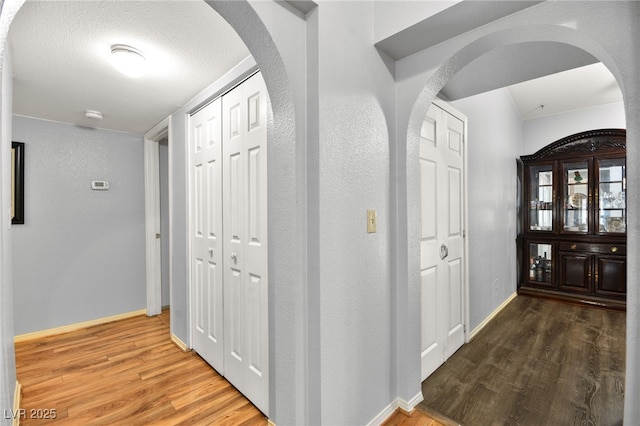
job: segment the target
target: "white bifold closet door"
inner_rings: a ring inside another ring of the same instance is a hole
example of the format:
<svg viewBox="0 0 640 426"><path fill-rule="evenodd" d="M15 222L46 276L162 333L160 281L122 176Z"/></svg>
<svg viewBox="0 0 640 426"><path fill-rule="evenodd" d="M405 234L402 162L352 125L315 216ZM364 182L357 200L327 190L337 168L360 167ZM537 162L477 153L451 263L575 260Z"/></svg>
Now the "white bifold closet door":
<svg viewBox="0 0 640 426"><path fill-rule="evenodd" d="M193 115L190 122L191 242L192 251L191 278L193 319L192 330L193 349L222 374L263 412L268 415L268 315L267 239L267 159L266 152L267 130L267 93L262 77L259 72Z"/></svg>
<svg viewBox="0 0 640 426"><path fill-rule="evenodd" d="M190 214L191 273L192 343L193 349L218 371L223 374L224 370L223 357L224 352L223 323L223 259L222 218L222 134L221 99L219 98L190 117L189 151L190 155Z"/></svg>

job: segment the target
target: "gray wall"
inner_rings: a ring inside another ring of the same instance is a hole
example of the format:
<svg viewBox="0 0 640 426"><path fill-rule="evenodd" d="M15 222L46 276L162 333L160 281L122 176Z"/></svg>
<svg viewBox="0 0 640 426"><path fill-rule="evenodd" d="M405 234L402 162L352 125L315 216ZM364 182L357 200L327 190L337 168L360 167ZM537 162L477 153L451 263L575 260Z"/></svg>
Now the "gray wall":
<svg viewBox="0 0 640 426"><path fill-rule="evenodd" d="M84 128L66 124L15 116L13 123L13 139L25 143L25 225L13 225L14 318L16 334L27 333L139 310L146 308L144 225L144 201L142 139L140 135ZM91 180L107 180L111 185L109 191L95 191L90 188Z"/></svg>
<svg viewBox="0 0 640 426"><path fill-rule="evenodd" d="M322 374L322 424L365 424L393 400L391 385L391 279L390 182L389 163L395 121L393 79L379 55L372 47L373 4L364 2L326 2L318 9L319 33L319 178L320 283L321 329L320 339ZM366 209L377 209L378 232L367 235Z"/></svg>
<svg viewBox="0 0 640 426"><path fill-rule="evenodd" d="M474 329L516 290L516 205L516 158L520 155L522 148L522 122L506 89L499 89L451 103L468 118L467 170L468 190L468 216L469 272L470 330Z"/></svg>
<svg viewBox="0 0 640 426"><path fill-rule="evenodd" d="M517 205L516 192L516 159L521 155L533 153L544 146L562 137L582 131L599 128L625 128L624 106L620 103L578 110L522 121L506 89L500 89L450 103L468 117L468 217L470 316L470 329L474 329L491 314L493 310L517 290L515 239L517 234L515 219Z"/></svg>
<svg viewBox="0 0 640 426"><path fill-rule="evenodd" d="M583 131L605 128L626 128L625 110L623 102L610 104L560 113L523 121L523 154L532 154L547 145L561 138Z"/></svg>
<svg viewBox="0 0 640 426"><path fill-rule="evenodd" d="M16 382L15 356L14 345L13 286L11 262L12 257L12 231L8 215L2 215L0 222L0 255L1 259L0 270L0 410L12 409ZM5 48L0 62L2 66L1 71L2 91L0 98L0 119L2 171L0 182L2 189L0 201L0 211L7 211L9 192L7 187L9 184L10 166L8 166L9 153L11 148L11 138L12 126L11 112L13 85L12 80L12 68L10 58ZM11 425L11 420L1 418L0 424Z"/></svg>

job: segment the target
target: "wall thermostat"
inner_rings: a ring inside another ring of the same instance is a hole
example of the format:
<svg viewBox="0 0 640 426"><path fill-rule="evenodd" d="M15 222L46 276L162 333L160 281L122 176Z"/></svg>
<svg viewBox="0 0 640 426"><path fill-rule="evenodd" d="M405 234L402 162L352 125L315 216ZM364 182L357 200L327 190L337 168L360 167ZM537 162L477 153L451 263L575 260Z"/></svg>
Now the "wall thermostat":
<svg viewBox="0 0 640 426"><path fill-rule="evenodd" d="M107 181L91 181L91 188L94 190L108 190L109 188L109 182Z"/></svg>

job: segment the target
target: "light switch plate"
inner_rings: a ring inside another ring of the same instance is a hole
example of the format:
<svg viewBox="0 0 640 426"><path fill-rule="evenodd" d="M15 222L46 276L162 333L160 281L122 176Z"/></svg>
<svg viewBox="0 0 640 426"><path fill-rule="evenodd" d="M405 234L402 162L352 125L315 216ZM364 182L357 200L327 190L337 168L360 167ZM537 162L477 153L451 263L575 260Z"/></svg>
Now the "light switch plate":
<svg viewBox="0 0 640 426"><path fill-rule="evenodd" d="M91 181L91 188L94 190L108 190L109 188L109 182L107 181Z"/></svg>
<svg viewBox="0 0 640 426"><path fill-rule="evenodd" d="M367 232L370 233L376 233L377 231L377 211L375 210L367 210Z"/></svg>

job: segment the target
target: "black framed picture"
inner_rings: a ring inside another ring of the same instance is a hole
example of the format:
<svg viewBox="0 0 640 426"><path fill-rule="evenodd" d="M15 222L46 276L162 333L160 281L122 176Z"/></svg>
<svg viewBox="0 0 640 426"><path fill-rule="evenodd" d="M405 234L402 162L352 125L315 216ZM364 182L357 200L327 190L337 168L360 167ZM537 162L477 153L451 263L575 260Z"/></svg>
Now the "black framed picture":
<svg viewBox="0 0 640 426"><path fill-rule="evenodd" d="M12 142L11 159L11 206L12 224L24 224L24 166L25 144L21 142Z"/></svg>

